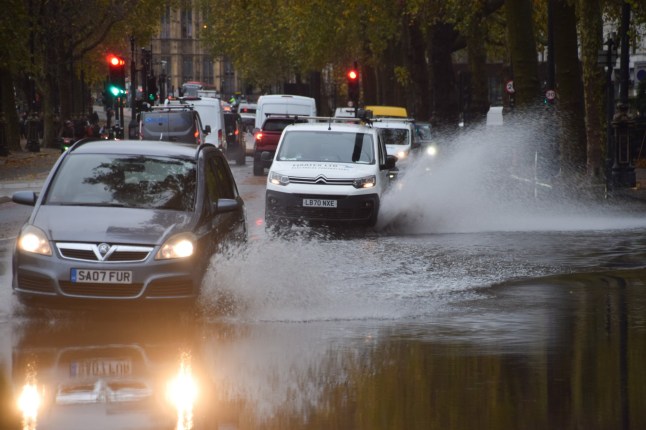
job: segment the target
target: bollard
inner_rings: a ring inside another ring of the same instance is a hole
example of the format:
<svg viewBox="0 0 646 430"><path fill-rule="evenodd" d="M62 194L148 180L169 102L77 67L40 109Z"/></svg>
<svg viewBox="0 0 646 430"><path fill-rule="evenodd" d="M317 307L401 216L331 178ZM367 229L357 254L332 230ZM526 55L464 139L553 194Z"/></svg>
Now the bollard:
<svg viewBox="0 0 646 430"><path fill-rule="evenodd" d="M38 134L39 134L38 127L38 119L35 112L32 112L29 117L27 121L27 138L26 149L31 152L40 152L40 146Z"/></svg>
<svg viewBox="0 0 646 430"><path fill-rule="evenodd" d="M3 112L0 111L0 156L5 157L9 155L9 151L7 142L6 129L6 121Z"/></svg>
<svg viewBox="0 0 646 430"><path fill-rule="evenodd" d="M629 106L624 103L618 103L616 112L613 118L612 125L614 129L615 146L614 157L614 161L612 169L612 183L614 188L636 187L636 175L634 167L632 163L632 155L630 141L631 130L634 126L635 122L629 111Z"/></svg>

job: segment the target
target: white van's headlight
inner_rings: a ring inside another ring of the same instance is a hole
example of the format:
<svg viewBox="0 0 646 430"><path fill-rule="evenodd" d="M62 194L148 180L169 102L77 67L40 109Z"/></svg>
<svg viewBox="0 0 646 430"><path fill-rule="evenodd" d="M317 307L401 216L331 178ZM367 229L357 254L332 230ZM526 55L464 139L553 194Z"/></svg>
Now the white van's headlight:
<svg viewBox="0 0 646 430"><path fill-rule="evenodd" d="M370 188L375 186L376 184L376 176L374 175L356 179L353 180L353 186L356 188Z"/></svg>
<svg viewBox="0 0 646 430"><path fill-rule="evenodd" d="M430 145L426 147L426 152L428 156L433 157L437 155L437 147L434 145Z"/></svg>
<svg viewBox="0 0 646 430"><path fill-rule="evenodd" d="M196 239L193 235L184 233L175 235L166 240L157 253L155 257L156 260L161 260L183 258L189 257L194 254Z"/></svg>
<svg viewBox="0 0 646 430"><path fill-rule="evenodd" d="M52 250L46 235L42 230L32 225L28 225L21 233L17 243L20 250L27 252L48 256L52 256Z"/></svg>
<svg viewBox="0 0 646 430"><path fill-rule="evenodd" d="M268 178L269 182L275 185L281 185L285 186L285 185L289 184L289 177L276 172L270 172Z"/></svg>
<svg viewBox="0 0 646 430"><path fill-rule="evenodd" d="M407 151L402 151L404 150L396 152L396 155L399 161L407 157L408 153Z"/></svg>

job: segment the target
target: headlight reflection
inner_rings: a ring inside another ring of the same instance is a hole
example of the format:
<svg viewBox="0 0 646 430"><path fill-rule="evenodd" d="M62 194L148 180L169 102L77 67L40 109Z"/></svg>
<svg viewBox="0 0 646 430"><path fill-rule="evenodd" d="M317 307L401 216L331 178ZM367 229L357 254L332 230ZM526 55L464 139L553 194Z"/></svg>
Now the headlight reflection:
<svg viewBox="0 0 646 430"><path fill-rule="evenodd" d="M197 384L192 374L191 361L191 357L190 353L183 353L181 357L179 371L172 380L168 382L166 394L169 401L177 409L177 421L176 430L190 430L194 428L193 417L193 410L198 394L198 389Z"/></svg>
<svg viewBox="0 0 646 430"><path fill-rule="evenodd" d="M22 430L35 430L37 426L38 412L42 402L42 396L38 389L35 370L29 365L27 373L26 381L22 388L17 404L19 410L22 416Z"/></svg>

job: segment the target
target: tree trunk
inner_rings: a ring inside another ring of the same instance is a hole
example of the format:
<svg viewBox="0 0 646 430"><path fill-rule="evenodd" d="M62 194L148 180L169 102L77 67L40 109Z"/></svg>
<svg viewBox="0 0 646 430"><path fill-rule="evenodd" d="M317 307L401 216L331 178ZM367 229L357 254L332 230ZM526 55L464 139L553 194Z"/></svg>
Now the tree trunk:
<svg viewBox="0 0 646 430"><path fill-rule="evenodd" d="M411 85L407 90L410 110L409 114L420 120L426 121L429 117L429 90L428 67L426 59L426 53L427 49L424 38L420 29L419 24L416 22L408 26L409 48L407 54L407 60L411 73Z"/></svg>
<svg viewBox="0 0 646 430"><path fill-rule="evenodd" d="M0 68L0 83L1 87L0 92L2 96L0 100L2 104L1 110L5 119L4 137L6 140L6 149L10 152L21 152L20 139L20 128L18 115L16 109L16 103L14 93L14 83L10 71L4 68Z"/></svg>
<svg viewBox="0 0 646 430"><path fill-rule="evenodd" d="M540 105L540 85L537 73L538 67L538 61L535 36L533 28L532 11L532 0L506 0L505 5L509 47L513 72L515 95L515 106L519 109L535 108Z"/></svg>
<svg viewBox="0 0 646 430"><path fill-rule="evenodd" d="M486 58L485 40L486 38L484 22L484 18L481 12L473 14L471 21L468 25L467 42L468 58L468 62L470 77L470 89L471 99L468 104L466 119L468 122L481 123L485 121L489 106L488 86L487 75L485 70Z"/></svg>
<svg viewBox="0 0 646 430"><path fill-rule="evenodd" d="M558 99L556 107L557 119L561 125L558 136L561 155L561 179L567 182L575 180L575 176L585 173L586 164L586 148L583 97L583 88L581 80L581 67L578 57L577 22L574 6L569 4L569 0L554 0L554 54L556 69L556 78Z"/></svg>
<svg viewBox="0 0 646 430"><path fill-rule="evenodd" d="M587 172L588 178L592 185L605 183L605 145L603 97L604 79L603 68L598 65L597 58L599 50L603 49L603 19L599 0L578 0L577 4L581 34L581 48L583 67L583 76L587 149Z"/></svg>
<svg viewBox="0 0 646 430"><path fill-rule="evenodd" d="M457 101L455 76L452 61L452 52L456 34L452 25L444 23L436 23L430 30L430 42L431 82L432 91L431 110L431 116L433 124L440 128L446 127L451 128L457 127L459 119L459 107Z"/></svg>

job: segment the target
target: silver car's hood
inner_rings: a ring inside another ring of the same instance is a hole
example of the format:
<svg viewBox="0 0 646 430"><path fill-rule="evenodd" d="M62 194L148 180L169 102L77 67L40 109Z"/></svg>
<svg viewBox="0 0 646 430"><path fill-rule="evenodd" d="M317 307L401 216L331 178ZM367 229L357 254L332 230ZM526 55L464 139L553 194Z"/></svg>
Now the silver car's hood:
<svg viewBox="0 0 646 430"><path fill-rule="evenodd" d="M53 241L125 243L134 244L160 244L173 232L184 230L190 222L190 213L178 211L143 209L100 207L57 206L49 205L39 206L32 223L43 230Z"/></svg>

